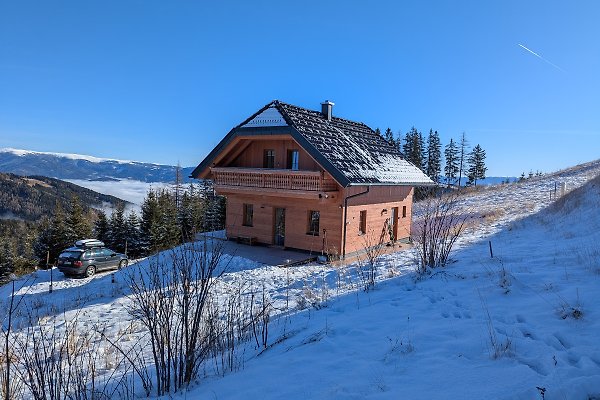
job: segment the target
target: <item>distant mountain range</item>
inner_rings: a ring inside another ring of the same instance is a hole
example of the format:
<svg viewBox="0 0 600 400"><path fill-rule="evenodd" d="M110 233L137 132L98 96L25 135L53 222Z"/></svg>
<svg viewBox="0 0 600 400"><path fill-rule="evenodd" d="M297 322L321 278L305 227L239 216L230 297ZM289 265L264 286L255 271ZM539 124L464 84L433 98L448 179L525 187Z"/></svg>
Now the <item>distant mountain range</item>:
<svg viewBox="0 0 600 400"><path fill-rule="evenodd" d="M176 181L176 166L164 165L133 161L120 160L100 158L76 154L39 152L5 148L0 150L0 172L12 173L25 176L36 175L47 176L62 179L78 179L92 181L106 181L126 179L150 183L159 182L169 183ZM190 182L189 176L194 167L182 167L181 174L183 182Z"/></svg>
<svg viewBox="0 0 600 400"><path fill-rule="evenodd" d="M176 170L175 166L123 160L100 158L85 155L61 153L40 152L5 148L0 150L0 172L12 173L25 176L32 175L39 175L74 181L74 183L107 193L112 193L104 188L112 181L136 181L148 183L174 183L176 179ZM486 185L502 183L508 177L488 177L482 181L478 181L478 185ZM189 176L195 167L181 167L182 182L188 182L192 181ZM509 177L510 181L515 181L516 177ZM464 185L467 179L463 177L462 184ZM112 192L120 197L119 192Z"/></svg>
<svg viewBox="0 0 600 400"><path fill-rule="evenodd" d="M73 196L78 196L84 208L111 208L124 201L116 197L98 193L71 183L57 179L40 176L24 176L0 173L0 219L15 219L33 221L37 220L44 216L51 215L57 203L67 210Z"/></svg>

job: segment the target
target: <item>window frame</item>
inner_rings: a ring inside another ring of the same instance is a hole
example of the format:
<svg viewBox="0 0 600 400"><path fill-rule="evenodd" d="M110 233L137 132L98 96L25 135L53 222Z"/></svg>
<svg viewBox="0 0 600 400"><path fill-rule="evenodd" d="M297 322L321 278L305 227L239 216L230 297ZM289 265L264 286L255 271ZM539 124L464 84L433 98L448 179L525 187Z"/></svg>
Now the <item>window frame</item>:
<svg viewBox="0 0 600 400"><path fill-rule="evenodd" d="M307 220L308 224L307 229L307 235L318 236L320 235L320 211L318 210L309 210L307 214ZM316 226L314 226L315 220L316 222ZM313 217L316 215L316 218Z"/></svg>
<svg viewBox="0 0 600 400"><path fill-rule="evenodd" d="M263 168L270 169L274 169L275 167L275 163L276 153L274 149L264 149L263 156Z"/></svg>
<svg viewBox="0 0 600 400"><path fill-rule="evenodd" d="M407 216L407 207L408 206L404 205L402 207L402 218L406 218Z"/></svg>
<svg viewBox="0 0 600 400"><path fill-rule="evenodd" d="M253 227L253 204L247 203L243 203L243 218L242 225L248 227Z"/></svg>
<svg viewBox="0 0 600 400"><path fill-rule="evenodd" d="M358 231L359 235L363 235L366 234L367 226L367 210L361 210L359 214L359 227Z"/></svg>

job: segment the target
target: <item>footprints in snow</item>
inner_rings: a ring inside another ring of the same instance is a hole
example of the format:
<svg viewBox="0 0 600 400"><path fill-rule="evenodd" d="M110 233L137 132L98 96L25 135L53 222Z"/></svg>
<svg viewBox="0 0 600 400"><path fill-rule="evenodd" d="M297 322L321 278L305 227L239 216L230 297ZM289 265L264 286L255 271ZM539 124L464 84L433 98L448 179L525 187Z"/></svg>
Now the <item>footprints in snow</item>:
<svg viewBox="0 0 600 400"><path fill-rule="evenodd" d="M444 318L448 318L451 316L456 319L460 319L464 318L467 319L471 319L472 315L469 309L463 305L460 301L456 300L450 302L450 310L446 309L442 311L441 316ZM457 294L450 293L454 296Z"/></svg>

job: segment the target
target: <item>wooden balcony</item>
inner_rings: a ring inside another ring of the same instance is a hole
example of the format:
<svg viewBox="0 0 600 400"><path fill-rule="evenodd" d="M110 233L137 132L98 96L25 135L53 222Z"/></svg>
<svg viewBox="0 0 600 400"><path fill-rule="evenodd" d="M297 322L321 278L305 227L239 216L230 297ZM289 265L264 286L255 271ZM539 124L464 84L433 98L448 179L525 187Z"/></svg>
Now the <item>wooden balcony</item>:
<svg viewBox="0 0 600 400"><path fill-rule="evenodd" d="M337 185L333 179L324 177L322 173L317 171L302 171L274 169L244 168L214 168L211 168L214 184L221 186L247 188L256 188L307 191L318 191L325 192L337 190Z"/></svg>

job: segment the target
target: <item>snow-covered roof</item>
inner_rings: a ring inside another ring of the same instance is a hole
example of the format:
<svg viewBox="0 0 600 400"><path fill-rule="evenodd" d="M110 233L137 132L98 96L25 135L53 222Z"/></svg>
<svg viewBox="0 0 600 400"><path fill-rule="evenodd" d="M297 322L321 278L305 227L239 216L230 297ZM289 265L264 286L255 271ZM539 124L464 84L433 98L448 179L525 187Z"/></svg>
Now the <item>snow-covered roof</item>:
<svg viewBox="0 0 600 400"><path fill-rule="evenodd" d="M192 173L193 178L197 176L207 167L217 155L235 136L244 134L251 130L253 134L260 135L262 130L266 134L279 130L288 133L344 187L354 185L397 185L420 186L433 185L432 180L418 168L403 158L397 149L391 145L364 123L356 122L334 116L329 120L320 112L288 104L275 100L264 107L230 132Z"/></svg>
<svg viewBox="0 0 600 400"><path fill-rule="evenodd" d="M242 125L242 127L263 127L284 126L288 125L281 113L277 110L275 106L270 106L250 120Z"/></svg>

